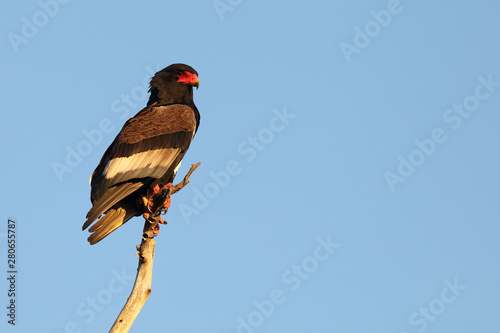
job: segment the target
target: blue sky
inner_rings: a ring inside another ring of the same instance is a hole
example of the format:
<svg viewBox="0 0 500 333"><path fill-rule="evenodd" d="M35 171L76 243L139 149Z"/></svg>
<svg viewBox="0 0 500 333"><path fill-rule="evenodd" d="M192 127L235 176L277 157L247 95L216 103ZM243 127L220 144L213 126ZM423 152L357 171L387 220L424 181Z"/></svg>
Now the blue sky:
<svg viewBox="0 0 500 333"><path fill-rule="evenodd" d="M397 332L498 332L500 326L499 209L500 73L499 4L491 1L340 1L293 2L229 0L177 2L151 1L94 2L44 0L7 3L1 12L1 86L3 117L1 124L2 170L0 245L2 274L7 277L7 220L16 222L16 327L7 323L8 280L1 278L1 332L101 332L109 330L130 292L137 266L134 246L140 242L143 220L137 217L96 245L90 247L81 228L90 205L88 180L98 161L125 121L147 104L147 82L154 72L175 62L187 63L199 71L200 85L194 97L201 114L201 126L178 174L184 176L191 163L202 162L188 186L176 195L157 240L152 292L130 332Z"/></svg>

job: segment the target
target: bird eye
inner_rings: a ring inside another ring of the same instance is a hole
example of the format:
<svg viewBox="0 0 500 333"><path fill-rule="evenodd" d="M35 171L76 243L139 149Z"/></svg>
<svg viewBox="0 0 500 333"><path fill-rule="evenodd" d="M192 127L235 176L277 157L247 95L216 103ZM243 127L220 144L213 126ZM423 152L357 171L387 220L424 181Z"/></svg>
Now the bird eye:
<svg viewBox="0 0 500 333"><path fill-rule="evenodd" d="M178 76L182 76L183 74L183 72L182 71L178 71L177 74Z"/></svg>

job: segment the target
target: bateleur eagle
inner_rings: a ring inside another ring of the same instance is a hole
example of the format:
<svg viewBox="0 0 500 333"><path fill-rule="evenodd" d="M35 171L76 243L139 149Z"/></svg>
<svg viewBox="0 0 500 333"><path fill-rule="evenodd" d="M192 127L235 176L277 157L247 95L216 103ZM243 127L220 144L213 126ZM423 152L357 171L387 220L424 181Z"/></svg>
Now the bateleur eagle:
<svg viewBox="0 0 500 333"><path fill-rule="evenodd" d="M156 73L150 83L150 97L146 107L127 121L115 139L106 151L90 179L92 207L87 215L87 220L81 229L84 230L100 217L98 221L90 227L88 241L92 245L100 241L134 216L139 216L145 212L144 198L151 196L154 189L172 182L181 163L183 157L189 147L199 125L200 116L193 100L193 88L199 86L198 73L191 67L184 64L173 64Z"/></svg>

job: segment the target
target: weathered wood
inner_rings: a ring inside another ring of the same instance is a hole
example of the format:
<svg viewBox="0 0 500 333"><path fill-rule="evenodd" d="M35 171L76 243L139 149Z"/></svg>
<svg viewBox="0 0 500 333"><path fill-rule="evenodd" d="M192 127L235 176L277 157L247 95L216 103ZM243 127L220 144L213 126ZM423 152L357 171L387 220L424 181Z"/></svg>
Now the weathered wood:
<svg viewBox="0 0 500 333"><path fill-rule="evenodd" d="M167 209L164 206L168 199L172 194L176 193L189 183L189 178L194 171L202 162L198 162L197 164L193 164L183 180L178 184L161 190L152 196L152 206L149 213L144 214L145 220L141 244L137 246L139 261L135 283L128 299L109 332L112 333L124 333L129 331L134 321L151 293L152 274L155 246L154 231L156 227L161 220L159 215L166 213Z"/></svg>

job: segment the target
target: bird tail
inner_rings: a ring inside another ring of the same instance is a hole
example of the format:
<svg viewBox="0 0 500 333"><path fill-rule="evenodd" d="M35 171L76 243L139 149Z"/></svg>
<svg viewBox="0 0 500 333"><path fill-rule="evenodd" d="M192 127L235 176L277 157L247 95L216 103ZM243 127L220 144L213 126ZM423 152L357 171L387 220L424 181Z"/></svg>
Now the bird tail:
<svg viewBox="0 0 500 333"><path fill-rule="evenodd" d="M105 197L93 202L93 206L87 214L87 221L83 224L82 230L85 230L92 222L98 218L104 213L106 212L118 202L132 193L144 185L142 182L137 182L129 183L131 182L115 186L114 186L107 191Z"/></svg>
<svg viewBox="0 0 500 333"><path fill-rule="evenodd" d="M92 226L88 231L93 233L88 237L89 245L94 245L132 218L135 214L134 210L127 210L120 207L120 208L108 210L103 217Z"/></svg>

